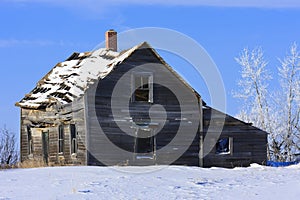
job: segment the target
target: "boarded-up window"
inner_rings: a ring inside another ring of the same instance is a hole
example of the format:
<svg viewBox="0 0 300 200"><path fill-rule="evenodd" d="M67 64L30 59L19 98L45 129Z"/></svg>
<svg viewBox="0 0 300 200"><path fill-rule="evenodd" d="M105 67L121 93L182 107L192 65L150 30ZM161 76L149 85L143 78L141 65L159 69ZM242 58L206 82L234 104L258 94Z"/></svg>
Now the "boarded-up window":
<svg viewBox="0 0 300 200"><path fill-rule="evenodd" d="M133 75L133 87L134 91L133 96L133 101L140 102L153 102L153 77L151 74L147 73L137 73Z"/></svg>
<svg viewBox="0 0 300 200"><path fill-rule="evenodd" d="M59 153L63 153L64 151L64 126L62 125L59 126L59 130L58 145L59 143L58 147L59 145L58 149Z"/></svg>
<svg viewBox="0 0 300 200"><path fill-rule="evenodd" d="M33 145L32 134L30 126L27 126L27 132L28 146L28 155L31 155L33 152Z"/></svg>
<svg viewBox="0 0 300 200"><path fill-rule="evenodd" d="M70 126L70 130L71 146L71 154L76 154L77 152L77 132L75 124L71 124Z"/></svg>
<svg viewBox="0 0 300 200"><path fill-rule="evenodd" d="M223 154L232 154L233 150L232 145L233 147L233 138L231 137L227 137L225 138L221 138L217 141L216 146L216 154L222 155Z"/></svg>

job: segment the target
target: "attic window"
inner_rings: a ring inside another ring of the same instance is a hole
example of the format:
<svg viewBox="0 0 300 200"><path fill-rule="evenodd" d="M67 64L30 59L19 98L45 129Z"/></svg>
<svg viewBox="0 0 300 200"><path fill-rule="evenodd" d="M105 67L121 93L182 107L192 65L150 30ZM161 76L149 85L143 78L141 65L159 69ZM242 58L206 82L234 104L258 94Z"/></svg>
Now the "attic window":
<svg viewBox="0 0 300 200"><path fill-rule="evenodd" d="M152 103L153 101L153 75L150 73L135 73L133 76L132 86L133 90L134 90L132 99L136 102L147 102Z"/></svg>
<svg viewBox="0 0 300 200"><path fill-rule="evenodd" d="M221 138L217 141L216 146L216 154L221 155L223 155L232 154L233 150L233 138L231 137L227 137L225 138Z"/></svg>

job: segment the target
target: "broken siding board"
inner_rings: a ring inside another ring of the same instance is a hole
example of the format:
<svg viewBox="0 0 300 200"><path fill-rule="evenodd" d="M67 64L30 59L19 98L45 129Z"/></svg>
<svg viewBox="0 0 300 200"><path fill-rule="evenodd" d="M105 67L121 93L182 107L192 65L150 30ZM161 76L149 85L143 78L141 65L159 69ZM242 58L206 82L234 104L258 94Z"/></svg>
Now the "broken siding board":
<svg viewBox="0 0 300 200"><path fill-rule="evenodd" d="M36 129L33 138L33 144L34 152L33 157L37 158L42 157L42 148L41 133L42 132L38 133L36 128L43 128L49 130L49 164L56 164L63 162L67 164L71 164L75 162L78 164L86 164L86 154L81 152L85 152L85 130L83 129L85 121L84 122L83 116L84 110L83 99L78 99L78 100L64 107L57 109L38 110L26 109L22 109L21 137L22 138L21 145L21 157L22 161L23 161L29 158L28 151L27 132L26 127L29 126L33 129ZM78 128L78 149L79 149L77 157L75 159L71 157L70 148L70 144L69 127L71 122L76 124ZM60 154L58 151L58 129L59 125L64 125L65 132L64 145L64 153Z"/></svg>

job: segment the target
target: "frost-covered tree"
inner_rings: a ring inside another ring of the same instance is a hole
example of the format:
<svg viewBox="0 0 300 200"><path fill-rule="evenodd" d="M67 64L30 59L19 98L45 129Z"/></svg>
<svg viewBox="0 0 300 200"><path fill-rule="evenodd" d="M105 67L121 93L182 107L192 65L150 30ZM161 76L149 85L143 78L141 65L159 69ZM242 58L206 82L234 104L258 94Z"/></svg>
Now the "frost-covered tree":
<svg viewBox="0 0 300 200"><path fill-rule="evenodd" d="M256 126L270 132L271 128L269 125L269 109L267 100L268 98L268 81L272 78L270 74L266 69L267 63L264 57L264 54L261 48L256 48L250 51L246 47L236 59L235 57L236 62L240 65L242 69L241 74L241 79L238 83L239 87L239 91L235 93L235 97L242 99L244 103L243 111L238 115L247 115L247 120L252 123Z"/></svg>
<svg viewBox="0 0 300 200"><path fill-rule="evenodd" d="M279 72L280 88L273 92L268 92L268 81L272 78L266 68L267 64L264 58L263 51L259 48L254 49L251 51L244 49L238 58L234 58L242 68L240 81L238 83L240 91L234 96L244 100L243 109L238 115L239 118L245 121L252 122L255 126L264 130L270 133L268 137L268 158L277 161L291 161L295 159L295 155L300 153L300 96L300 54L295 43L291 45L289 54L283 59L279 59L280 63Z"/></svg>
<svg viewBox="0 0 300 200"><path fill-rule="evenodd" d="M15 134L9 131L5 128L1 130L0 131L0 168L2 167L15 165L18 161L18 156L19 156L17 148L16 138Z"/></svg>
<svg viewBox="0 0 300 200"><path fill-rule="evenodd" d="M300 124L300 64L300 53L297 48L298 48L296 43L293 43L290 48L290 52L286 55L284 59L279 59L281 65L278 69L279 73L281 90L277 107L278 117L280 117L280 125L277 129L281 136L282 136L278 142L281 144L282 151L284 154L284 160L290 161L294 159L294 155L300 152L300 132L299 128Z"/></svg>
<svg viewBox="0 0 300 200"><path fill-rule="evenodd" d="M239 57L235 58L236 62L241 66L241 78L238 83L239 90L234 96L243 100L243 110L238 116L243 120L247 119L247 122L251 122L255 126L270 133L269 138L272 142L274 137L273 131L274 129L272 121L271 123L270 109L268 100L269 98L268 87L268 83L272 78L269 72L266 68L268 63L264 57L263 51L261 47L257 47L252 50L246 48L240 53ZM268 148L268 159L271 159L271 153L269 145ZM276 142L273 146L277 146Z"/></svg>

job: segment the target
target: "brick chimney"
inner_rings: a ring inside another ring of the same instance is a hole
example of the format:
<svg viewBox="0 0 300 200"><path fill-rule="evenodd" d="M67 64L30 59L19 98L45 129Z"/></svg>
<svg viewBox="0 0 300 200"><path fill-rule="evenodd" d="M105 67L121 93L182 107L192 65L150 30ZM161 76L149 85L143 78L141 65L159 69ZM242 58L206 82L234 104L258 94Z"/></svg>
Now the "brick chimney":
<svg viewBox="0 0 300 200"><path fill-rule="evenodd" d="M111 29L107 31L106 31L105 35L106 43L106 49L109 49L113 51L117 51L117 32L112 29Z"/></svg>

